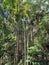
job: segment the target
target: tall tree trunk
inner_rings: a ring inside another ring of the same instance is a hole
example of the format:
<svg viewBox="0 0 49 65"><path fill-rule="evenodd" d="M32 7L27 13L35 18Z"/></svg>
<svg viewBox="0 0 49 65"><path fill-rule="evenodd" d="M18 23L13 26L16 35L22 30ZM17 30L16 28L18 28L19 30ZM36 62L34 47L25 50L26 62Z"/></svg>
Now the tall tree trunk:
<svg viewBox="0 0 49 65"><path fill-rule="evenodd" d="M15 46L15 55L13 56L15 56L14 60L14 64L17 65L18 63L18 56L19 44L19 32L18 23L16 21L16 38L17 42Z"/></svg>
<svg viewBox="0 0 49 65"><path fill-rule="evenodd" d="M26 52L27 54L26 47L27 47L26 40L26 32L25 27L25 23L23 21L23 25L24 33L24 65L26 65L26 56L27 58Z"/></svg>
<svg viewBox="0 0 49 65"><path fill-rule="evenodd" d="M29 33L27 36L27 59L28 60L28 52L29 42ZM29 61L27 61L27 65L28 65L28 62Z"/></svg>

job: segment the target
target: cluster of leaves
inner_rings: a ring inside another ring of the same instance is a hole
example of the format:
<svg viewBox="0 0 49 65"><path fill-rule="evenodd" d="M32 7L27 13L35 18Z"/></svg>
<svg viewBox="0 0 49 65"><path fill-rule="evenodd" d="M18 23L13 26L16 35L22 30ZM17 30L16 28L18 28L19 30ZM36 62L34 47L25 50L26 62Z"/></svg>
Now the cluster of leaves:
<svg viewBox="0 0 49 65"><path fill-rule="evenodd" d="M10 1L11 0L7 1L7 0L1 0L1 2L0 2L0 59L1 57L4 58L2 60L4 65L5 64L6 65L7 64L7 65L12 65L10 64L11 62L10 62L11 60L8 60L8 56L13 56L14 55L14 48L16 43L16 36L14 31L15 30L15 25L16 25L15 21L14 21L14 17L12 16L12 13L11 13L12 12L11 9L10 9L11 7L10 6L11 6L12 3L11 3L12 0ZM8 4L8 5L7 4ZM10 8L9 7L10 7ZM7 57L6 56L7 56ZM10 58L10 57L9 57ZM5 61L5 62L4 62ZM13 62L13 61L12 62Z"/></svg>
<svg viewBox="0 0 49 65"><path fill-rule="evenodd" d="M46 46L47 45L49 44L49 30L48 32L49 28L49 14L48 7L49 9L48 1L43 1L45 0L41 1L42 0L37 1L35 0L35 5L33 2L32 4L34 8L31 10L34 12L34 18L33 19L35 20L32 20L34 24L33 28L34 42L32 47L31 45L28 49L28 62L32 62L32 61L37 59L40 60L35 56L38 56L39 53L43 53L41 55L43 54L44 56L45 54L48 55L47 51ZM43 10L42 8L43 6ZM40 5L39 6L39 4L40 4ZM37 5L38 5L38 6L37 7ZM44 5L45 5L45 6L44 7ZM34 7L34 6L35 6L36 7ZM43 59L43 58L42 57L42 59Z"/></svg>

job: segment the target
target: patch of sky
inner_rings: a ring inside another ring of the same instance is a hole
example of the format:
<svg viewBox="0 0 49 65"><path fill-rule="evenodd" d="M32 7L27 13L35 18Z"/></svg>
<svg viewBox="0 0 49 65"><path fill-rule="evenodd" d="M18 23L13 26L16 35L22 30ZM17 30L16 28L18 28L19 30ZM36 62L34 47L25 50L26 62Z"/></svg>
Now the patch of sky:
<svg viewBox="0 0 49 65"><path fill-rule="evenodd" d="M5 11L4 14L5 18L6 17L11 13L9 11Z"/></svg>
<svg viewBox="0 0 49 65"><path fill-rule="evenodd" d="M23 22L26 22L27 20L26 16L25 18L24 16L22 19Z"/></svg>
<svg viewBox="0 0 49 65"><path fill-rule="evenodd" d="M23 4L27 1L25 0L23 0L22 3Z"/></svg>
<svg viewBox="0 0 49 65"><path fill-rule="evenodd" d="M47 0L45 3L45 4L49 4Z"/></svg>
<svg viewBox="0 0 49 65"><path fill-rule="evenodd" d="M47 8L47 9L49 13L49 8Z"/></svg>

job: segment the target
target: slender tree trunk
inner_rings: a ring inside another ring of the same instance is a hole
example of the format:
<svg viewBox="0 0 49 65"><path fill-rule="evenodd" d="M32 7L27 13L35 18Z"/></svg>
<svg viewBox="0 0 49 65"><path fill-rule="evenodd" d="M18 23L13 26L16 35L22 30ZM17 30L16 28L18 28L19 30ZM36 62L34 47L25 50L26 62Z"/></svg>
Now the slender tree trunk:
<svg viewBox="0 0 49 65"><path fill-rule="evenodd" d="M29 42L29 33L27 36L27 59L28 60L28 52ZM27 61L27 65L28 65L28 62L29 61Z"/></svg>
<svg viewBox="0 0 49 65"><path fill-rule="evenodd" d="M33 25L30 25L30 33L31 41L31 45L29 46L32 46L34 42L33 30Z"/></svg>
<svg viewBox="0 0 49 65"><path fill-rule="evenodd" d="M23 21L23 25L24 33L24 65L26 65L26 55L27 57L26 52L27 54L26 48L27 44L26 46L26 34L25 25Z"/></svg>
<svg viewBox="0 0 49 65"><path fill-rule="evenodd" d="M17 65L18 63L18 56L19 44L19 32L18 23L16 21L16 38L17 42L15 46L15 53L14 57L15 55L14 60L14 64Z"/></svg>

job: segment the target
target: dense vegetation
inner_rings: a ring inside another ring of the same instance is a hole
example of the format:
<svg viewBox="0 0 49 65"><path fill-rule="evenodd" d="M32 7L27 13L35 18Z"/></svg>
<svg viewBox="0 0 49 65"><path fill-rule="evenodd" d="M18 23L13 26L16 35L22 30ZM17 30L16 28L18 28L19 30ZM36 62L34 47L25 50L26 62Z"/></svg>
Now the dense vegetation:
<svg viewBox="0 0 49 65"><path fill-rule="evenodd" d="M42 59L46 60L49 60L49 0L0 0L0 65L33 65L34 61L33 63L33 60L44 60ZM39 64L35 63L35 65L42 65L44 64L37 63Z"/></svg>

